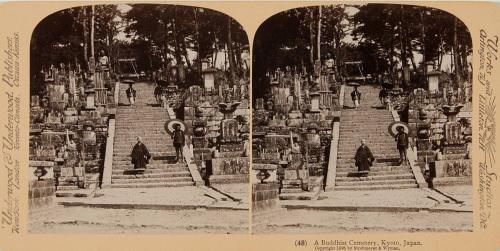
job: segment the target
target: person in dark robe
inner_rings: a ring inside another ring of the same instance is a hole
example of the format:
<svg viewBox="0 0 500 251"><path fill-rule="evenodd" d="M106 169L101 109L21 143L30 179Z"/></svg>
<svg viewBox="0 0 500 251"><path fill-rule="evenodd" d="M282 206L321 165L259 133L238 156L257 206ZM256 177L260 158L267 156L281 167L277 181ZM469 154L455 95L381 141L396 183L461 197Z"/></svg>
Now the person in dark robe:
<svg viewBox="0 0 500 251"><path fill-rule="evenodd" d="M363 139L362 138L360 147L357 150L354 158L355 160L355 164L358 168L358 172L362 174L368 174L370 170L370 167L375 159L370 149L365 144L365 140Z"/></svg>
<svg viewBox="0 0 500 251"><path fill-rule="evenodd" d="M132 164L134 164L134 169L145 169L147 164L148 164L151 157L151 156L147 148L142 142L142 141L141 137L137 137L137 142L133 149L131 154L132 160Z"/></svg>

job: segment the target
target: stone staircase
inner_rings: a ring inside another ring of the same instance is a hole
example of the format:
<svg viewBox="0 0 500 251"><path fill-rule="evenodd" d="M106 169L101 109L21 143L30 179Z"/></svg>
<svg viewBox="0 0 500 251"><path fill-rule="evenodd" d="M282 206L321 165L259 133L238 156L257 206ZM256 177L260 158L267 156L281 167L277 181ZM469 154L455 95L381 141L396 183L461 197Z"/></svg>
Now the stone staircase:
<svg viewBox="0 0 500 251"><path fill-rule="evenodd" d="M341 115L340 132L337 160L337 165L335 183L335 190L372 190L393 189L416 188L417 184L410 165L398 165L399 155L394 138L388 133L388 125L394 121L390 111L382 108L378 96L379 88L371 86L362 86L358 88L362 94L359 109L353 109L353 106L350 94L354 88L347 85L344 100L345 105ZM376 159L367 177L358 177L354 159L357 148L360 146L361 139L365 139L367 145L371 150Z"/></svg>
<svg viewBox="0 0 500 251"><path fill-rule="evenodd" d="M149 83L136 83L133 88L137 90L137 95L136 102L134 107L128 106L128 102L125 91L128 87L125 83L120 85L120 103L117 110L116 119L115 135L111 184L111 188L146 188L161 187L192 186L194 183L186 163L175 163L175 151L170 136L164 131L164 124L168 119L168 115L165 109L158 105L153 95L154 85ZM144 173L136 174L133 170L133 166L130 155L133 147L137 142L137 136L141 137L143 142L153 156Z"/></svg>

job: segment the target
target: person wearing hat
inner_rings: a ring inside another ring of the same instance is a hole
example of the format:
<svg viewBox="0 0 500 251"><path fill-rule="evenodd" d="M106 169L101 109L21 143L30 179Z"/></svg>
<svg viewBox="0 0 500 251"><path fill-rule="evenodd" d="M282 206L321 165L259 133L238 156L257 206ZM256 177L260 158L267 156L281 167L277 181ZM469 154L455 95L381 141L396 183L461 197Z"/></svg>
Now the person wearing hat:
<svg viewBox="0 0 500 251"><path fill-rule="evenodd" d="M149 151L146 146L142 143L142 139L141 137L137 137L137 142L133 148L131 155L132 160L131 161L133 165L134 163L134 169L145 169L151 158Z"/></svg>
<svg viewBox="0 0 500 251"><path fill-rule="evenodd" d="M161 102L162 101L161 98L163 91L163 90L159 83L157 83L155 88L154 91L154 95L156 99L157 102Z"/></svg>
<svg viewBox="0 0 500 251"><path fill-rule="evenodd" d="M355 87L354 85L354 89L351 93L351 97L354 104L355 109L357 109L358 108L360 104L361 94L358 89L358 88L357 84Z"/></svg>
<svg viewBox="0 0 500 251"><path fill-rule="evenodd" d="M185 135L183 131L181 129L181 125L177 123L173 125L174 129L173 134L172 132L173 146L175 147L176 153L176 161L182 163L184 158L183 155L182 149L185 143Z"/></svg>
<svg viewBox="0 0 500 251"><path fill-rule="evenodd" d="M365 141L364 139L361 139L361 144L358 148L357 150L354 158L356 167L358 167L358 172L362 174L368 175L370 168L372 164L375 159L370 149L366 146Z"/></svg>
<svg viewBox="0 0 500 251"><path fill-rule="evenodd" d="M135 103L136 94L136 90L133 87L133 83L131 82L129 83L129 87L126 91L127 98L129 99L129 102L132 107Z"/></svg>
<svg viewBox="0 0 500 251"><path fill-rule="evenodd" d="M397 142L397 147L400 155L399 164L401 165L407 162L408 161L407 156L407 149L409 144L408 139L408 135L405 131L403 126L399 126L396 128L398 132L395 137L395 141Z"/></svg>
<svg viewBox="0 0 500 251"><path fill-rule="evenodd" d="M379 93L379 99L382 105L386 108L387 106L387 102L388 92L386 88L384 87L382 87Z"/></svg>

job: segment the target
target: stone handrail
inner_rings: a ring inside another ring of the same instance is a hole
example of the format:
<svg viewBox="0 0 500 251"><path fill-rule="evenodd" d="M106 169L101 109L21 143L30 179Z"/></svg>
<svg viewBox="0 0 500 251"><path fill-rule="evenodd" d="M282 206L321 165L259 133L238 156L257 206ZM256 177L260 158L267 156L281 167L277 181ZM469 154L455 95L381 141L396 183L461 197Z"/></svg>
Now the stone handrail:
<svg viewBox="0 0 500 251"><path fill-rule="evenodd" d="M110 186L111 182L111 178L113 161L114 144L115 128L115 119L110 119L108 123L108 134L106 142L106 150L104 162L103 172L102 187L106 187Z"/></svg>
<svg viewBox="0 0 500 251"><path fill-rule="evenodd" d="M337 161L338 147L340 132L339 127L340 129L340 123L338 122L334 122L333 124L332 135L332 139L330 143L330 151L329 156L327 177L326 186L326 190L330 191L334 190L335 185L336 173Z"/></svg>
<svg viewBox="0 0 500 251"><path fill-rule="evenodd" d="M327 177L325 190L330 191L334 190L335 185L336 173L337 162L338 146L340 134L340 121L334 121L332 128L332 139L330 143L330 151L329 156ZM345 85L341 85L340 89L339 98L340 111L339 118L341 115L344 104L345 89Z"/></svg>
<svg viewBox="0 0 500 251"><path fill-rule="evenodd" d="M111 179L113 160L114 145L115 127L116 122L114 118L108 120L108 127L107 131L108 135L106 141L106 149L103 167L103 174L101 187L109 187L111 183ZM118 107L119 103L120 81L115 81L114 96L115 107L112 113L116 113L116 107Z"/></svg>
<svg viewBox="0 0 500 251"><path fill-rule="evenodd" d="M407 147L407 157L413 174L417 182L419 188L427 188L428 186L427 182L425 181L424 177L420 168L417 164L416 154L411 147ZM394 121L400 121L400 118L398 113L395 109L391 111Z"/></svg>
<svg viewBox="0 0 500 251"><path fill-rule="evenodd" d="M198 169L196 165L193 161L194 156L192 156L191 151L190 151L188 146L186 144L183 148L183 153L184 159L186 162L186 166L187 164L190 173L196 186L203 186L204 184L204 182Z"/></svg>

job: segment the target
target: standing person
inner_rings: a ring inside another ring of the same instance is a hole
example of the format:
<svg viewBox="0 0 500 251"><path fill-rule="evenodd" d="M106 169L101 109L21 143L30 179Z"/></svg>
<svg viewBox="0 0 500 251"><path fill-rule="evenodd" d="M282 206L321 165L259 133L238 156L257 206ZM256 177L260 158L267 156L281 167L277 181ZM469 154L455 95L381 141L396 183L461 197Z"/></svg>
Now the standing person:
<svg viewBox="0 0 500 251"><path fill-rule="evenodd" d="M351 93L351 97L354 104L356 110L358 108L360 104L361 94L358 89L358 86L354 86L354 90Z"/></svg>
<svg viewBox="0 0 500 251"><path fill-rule="evenodd" d="M145 169L147 164L148 164L151 157L149 151L146 146L142 143L142 141L141 137L137 137L137 142L133 148L131 155L132 160L131 161L133 165L134 163L134 169Z"/></svg>
<svg viewBox="0 0 500 251"><path fill-rule="evenodd" d="M126 91L127 98L129 99L129 103L132 107L135 103L136 93L136 91L133 87L133 83L129 83L129 87Z"/></svg>
<svg viewBox="0 0 500 251"><path fill-rule="evenodd" d="M407 149L409 144L408 137L407 133L404 131L404 127L402 126L398 126L397 128L398 134L396 134L395 139L397 143L397 147L400 155L399 164L401 165L407 163Z"/></svg>
<svg viewBox="0 0 500 251"><path fill-rule="evenodd" d="M385 107L387 106L387 102L386 104L387 99L386 99L388 95L387 89L384 87L382 87L379 93L379 99L382 105Z"/></svg>
<svg viewBox="0 0 500 251"><path fill-rule="evenodd" d="M375 159L370 149L366 146L365 141L366 140L362 139L361 144L357 150L354 158L355 160L355 164L358 168L358 172L364 174L368 175L369 171L370 171L370 167Z"/></svg>
<svg viewBox="0 0 500 251"><path fill-rule="evenodd" d="M161 86L157 83L155 88L154 91L154 95L156 99L157 102L161 102L161 96L163 91Z"/></svg>
<svg viewBox="0 0 500 251"><path fill-rule="evenodd" d="M181 129L181 128L180 124L174 124L174 130L172 134L173 144L175 148L176 152L176 162L183 162L183 156L182 149L185 143L185 137L184 133Z"/></svg>

